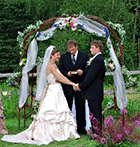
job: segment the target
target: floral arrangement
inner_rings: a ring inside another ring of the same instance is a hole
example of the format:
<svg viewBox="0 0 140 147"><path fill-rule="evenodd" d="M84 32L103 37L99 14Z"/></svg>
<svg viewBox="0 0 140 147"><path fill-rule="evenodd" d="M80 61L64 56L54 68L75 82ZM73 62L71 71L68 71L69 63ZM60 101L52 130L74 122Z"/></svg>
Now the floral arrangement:
<svg viewBox="0 0 140 147"><path fill-rule="evenodd" d="M58 28L61 30L71 29L73 31L77 30L78 28L79 32L82 27L83 29L83 25L78 24L77 22L77 18L73 17L69 17L64 19L63 20L59 25Z"/></svg>
<svg viewBox="0 0 140 147"><path fill-rule="evenodd" d="M23 46L23 42L25 35L31 31L32 30L37 30L43 22L40 20L38 21L37 21L35 25L30 24L27 28L25 28L23 32L18 31L18 32L17 40L21 49ZM19 53L22 54L22 52Z"/></svg>
<svg viewBox="0 0 140 147"><path fill-rule="evenodd" d="M119 33L121 40L122 45L124 41L124 37L126 33L123 27L123 24L115 24L110 21L105 23L109 24L113 29L114 29L118 31L118 32Z"/></svg>
<svg viewBox="0 0 140 147"><path fill-rule="evenodd" d="M95 130L96 134L92 134L92 132L90 132L91 138L92 139L96 141L101 143L103 145L107 145L111 147L115 145L116 144L120 144L125 141L127 141L131 143L133 143L140 140L140 137L139 130L138 130L140 126L140 113L134 115L129 119L128 120L126 116L127 114L127 109L125 108L121 110L121 116L116 120L114 119L112 115L110 115L106 118L104 119L104 123L101 131L99 127L99 123L97 119L90 113L90 118L92 122L94 130Z"/></svg>

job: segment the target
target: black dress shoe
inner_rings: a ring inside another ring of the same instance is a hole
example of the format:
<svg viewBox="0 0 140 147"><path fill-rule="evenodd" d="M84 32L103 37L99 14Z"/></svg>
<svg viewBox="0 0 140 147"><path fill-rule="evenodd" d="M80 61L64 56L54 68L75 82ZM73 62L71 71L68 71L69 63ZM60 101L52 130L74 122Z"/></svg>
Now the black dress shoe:
<svg viewBox="0 0 140 147"><path fill-rule="evenodd" d="M78 131L78 134L82 134L86 135L87 133L87 131L85 130L80 131L82 130Z"/></svg>

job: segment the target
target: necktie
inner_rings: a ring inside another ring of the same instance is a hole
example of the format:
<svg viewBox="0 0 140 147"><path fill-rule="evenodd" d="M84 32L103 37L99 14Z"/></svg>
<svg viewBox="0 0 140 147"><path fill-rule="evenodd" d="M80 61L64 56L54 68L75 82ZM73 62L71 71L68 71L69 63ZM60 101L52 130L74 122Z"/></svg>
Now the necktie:
<svg viewBox="0 0 140 147"><path fill-rule="evenodd" d="M75 55L72 55L72 62L75 66Z"/></svg>

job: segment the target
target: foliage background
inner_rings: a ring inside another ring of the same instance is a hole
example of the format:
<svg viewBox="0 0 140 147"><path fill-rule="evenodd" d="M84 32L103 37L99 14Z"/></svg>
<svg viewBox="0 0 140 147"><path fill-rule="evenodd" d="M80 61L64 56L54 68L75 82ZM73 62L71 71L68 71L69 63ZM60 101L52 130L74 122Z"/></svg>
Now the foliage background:
<svg viewBox="0 0 140 147"><path fill-rule="evenodd" d="M87 0L89 1L81 0L59 0L59 2L56 0L1 0L0 3L0 36L0 73L12 72L16 70L18 66L20 58L20 49L18 45L16 40L18 31L23 31L27 26L31 24L35 24L38 19L44 21L47 19L64 14L64 13L69 15L76 14L80 14L97 16L105 21L111 21L114 23L118 23L122 24L126 32L125 39L123 46L124 50L125 63L126 67L130 70L134 70L139 68L138 57L138 38L140 38L140 23L139 19L140 13L140 5L138 0ZM89 46L91 40L96 38L87 33L79 32L74 32L58 31L51 39L45 42L39 44L39 56L43 56L44 51L48 45L52 44L56 46L61 49L62 53L66 50L66 43L68 39L72 38L78 41L79 48L87 52L88 52ZM116 51L119 51L118 47L114 39L112 41ZM103 40L105 46L105 40ZM118 57L119 59L119 55L117 52Z"/></svg>

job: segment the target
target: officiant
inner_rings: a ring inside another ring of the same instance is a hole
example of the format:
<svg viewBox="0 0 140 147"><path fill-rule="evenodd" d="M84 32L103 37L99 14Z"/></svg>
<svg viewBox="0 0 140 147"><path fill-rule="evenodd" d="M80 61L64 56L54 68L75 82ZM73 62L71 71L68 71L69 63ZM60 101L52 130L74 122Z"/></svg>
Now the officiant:
<svg viewBox="0 0 140 147"><path fill-rule="evenodd" d="M67 43L67 52L61 55L61 56L59 64L59 68L63 75L67 77L70 80L75 83L81 83L83 79L84 72L85 72L88 59L89 59L87 54L79 50L77 43L75 40L69 40ZM86 125L85 118L85 100L80 98L82 97L82 96L80 91L75 92L73 89L73 87L65 84L62 84L63 89L70 109L72 110L73 98L74 97L75 97L76 115L77 126L77 130L79 134L86 134L85 125Z"/></svg>

